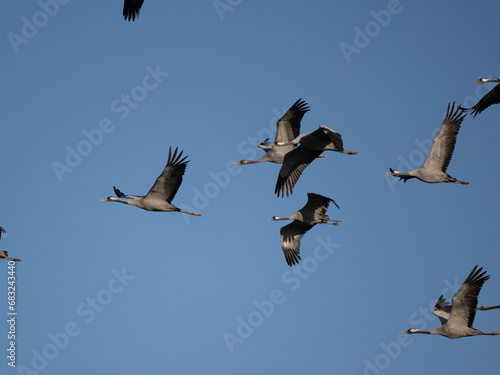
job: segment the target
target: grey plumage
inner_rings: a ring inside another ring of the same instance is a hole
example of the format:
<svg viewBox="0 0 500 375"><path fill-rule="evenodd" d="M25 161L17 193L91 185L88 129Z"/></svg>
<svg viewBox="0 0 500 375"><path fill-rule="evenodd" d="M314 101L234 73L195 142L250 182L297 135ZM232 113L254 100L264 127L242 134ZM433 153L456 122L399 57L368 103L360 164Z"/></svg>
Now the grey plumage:
<svg viewBox="0 0 500 375"><path fill-rule="evenodd" d="M125 20L132 21L130 20L135 21L136 16L138 19L140 12L140 10L143 4L144 0L124 0L123 15Z"/></svg>
<svg viewBox="0 0 500 375"><path fill-rule="evenodd" d="M455 111L455 102L452 105L448 104L446 116L441 126L440 130L434 139L428 156L423 166L410 172L406 173L396 171L391 168L386 174L398 177L405 182L409 179L416 178L424 182L431 183L450 183L469 184L469 181L461 181L448 175L446 172L452 157L454 150L457 136L462 122L466 115L463 108L457 107Z"/></svg>
<svg viewBox="0 0 500 375"><path fill-rule="evenodd" d="M291 266L298 264L301 259L300 254L300 241L304 234L317 224L323 224L338 225L339 220L331 220L326 213L328 207L330 202L334 204L338 209L339 207L335 201L329 198L318 194L308 193L308 200L305 206L287 218L283 218L276 216L271 217L268 221L289 220L293 220L293 222L281 228L280 232L281 238L281 245L287 264Z"/></svg>
<svg viewBox="0 0 500 375"><path fill-rule="evenodd" d="M259 160L242 160L234 165L242 165L259 163L264 162L269 162L281 164L286 154L294 149L295 145L289 143L300 134L300 124L304 114L310 110L310 109L306 102L300 99L294 103L282 117L278 120L276 128L276 134L274 142L271 145L266 138L258 147L265 151L265 153Z"/></svg>
<svg viewBox="0 0 500 375"><path fill-rule="evenodd" d="M130 205L149 211L176 212L180 212L198 216L202 216L198 213L188 212L180 209L171 204L182 182L182 180L188 161L186 161L187 156L181 159L183 151L177 154L178 150L177 147L172 155L171 147L170 149L167 163L162 173L156 180L149 192L144 196L130 195L126 195L115 187L113 187L116 194L119 198L125 198L131 200L125 201L110 196L100 201L124 203Z"/></svg>
<svg viewBox="0 0 500 375"><path fill-rule="evenodd" d="M438 302L442 311L441 316L437 315L440 319L444 323L431 331L426 331L412 328L400 334L416 334L414 333L441 335L451 339L479 335L500 335L500 332L483 332L472 327L474 321L477 304L477 297L485 281L490 277L476 265L459 289L452 298L452 303L448 318L446 315L449 305L444 298L440 298Z"/></svg>
<svg viewBox="0 0 500 375"><path fill-rule="evenodd" d="M324 151L333 151L346 154L354 155L358 152L344 150L342 138L340 134L325 126L320 125L318 129L312 132L302 134L295 138L290 143L294 145L300 144L301 145L286 154L281 168L278 177L275 188L275 193L278 197L293 194L293 189L305 168Z"/></svg>

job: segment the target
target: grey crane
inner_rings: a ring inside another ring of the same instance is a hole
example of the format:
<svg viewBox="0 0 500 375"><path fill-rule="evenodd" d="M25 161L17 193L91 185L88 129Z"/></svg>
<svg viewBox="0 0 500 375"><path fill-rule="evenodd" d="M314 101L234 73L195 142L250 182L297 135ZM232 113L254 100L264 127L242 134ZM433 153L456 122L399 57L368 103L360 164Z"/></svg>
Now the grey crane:
<svg viewBox="0 0 500 375"><path fill-rule="evenodd" d="M269 144L267 139L257 146L265 151L265 153L259 160L242 160L234 165L242 165L259 163L264 162L270 162L279 164L283 163L284 156L295 148L295 145L289 143L300 134L300 124L304 114L310 110L310 108L307 103L300 98L288 110L277 122L275 139L273 144Z"/></svg>
<svg viewBox="0 0 500 375"><path fill-rule="evenodd" d="M473 107L469 108L463 108L466 110L470 110L474 117L481 112L490 106L494 104L500 104L500 84L498 84L478 101ZM481 78L473 83L481 83L500 82L500 77L495 79L489 79Z"/></svg>
<svg viewBox="0 0 500 375"><path fill-rule="evenodd" d="M340 220L331 220L326 213L329 203L332 202L338 209L339 207L335 201L327 197L318 194L308 193L308 200L305 206L290 216L285 218L274 216L269 219L269 221L289 220L293 220L293 222L281 228L280 232L282 249L287 263L290 267L299 263L300 258L300 241L304 234L317 224L328 224L337 226Z"/></svg>
<svg viewBox="0 0 500 375"><path fill-rule="evenodd" d="M171 204L171 203L181 184L182 180L188 161L186 161L187 156L181 159L183 152L182 150L177 156L178 147L173 153L170 147L167 163L162 173L156 180L149 192L144 196L126 195L114 186L113 188L116 195L120 198L131 199L126 201L111 196L101 200L108 202L117 202L126 204L150 211L175 212L179 212L197 216L202 216L198 213L184 211Z"/></svg>
<svg viewBox="0 0 500 375"><path fill-rule="evenodd" d="M17 258L13 258L9 256L8 257L8 252L4 250L0 250L0 259L5 259L15 261L22 261L22 259Z"/></svg>
<svg viewBox="0 0 500 375"><path fill-rule="evenodd" d="M411 328L400 334L417 334L415 333L441 335L450 339L480 335L500 335L500 332L483 332L472 327L475 315L477 304L477 298L482 286L489 277L484 270L476 265L459 289L452 298L451 310L444 299L444 298L439 301L441 305L440 309L442 310L440 316L436 314L440 319L443 324L432 330L428 331ZM445 315L449 309L449 318Z"/></svg>
<svg viewBox="0 0 500 375"><path fill-rule="evenodd" d="M404 173L391 169L385 174L398 177L405 182L409 179L416 178L423 182L432 183L455 183L467 185L470 181L461 181L448 175L446 172L452 157L455 146L457 136L462 122L466 115L463 108L459 107L455 108L455 102L452 105L448 104L446 116L441 126L440 130L434 139L428 156L423 166L410 172Z"/></svg>
<svg viewBox="0 0 500 375"><path fill-rule="evenodd" d="M144 0L124 0L123 15L125 20L131 21L129 20L135 21L136 16L138 19L140 12L140 10L143 4Z"/></svg>
<svg viewBox="0 0 500 375"><path fill-rule="evenodd" d="M318 129L312 132L301 134L289 143L295 145L300 144L300 146L294 149L285 155L283 163L279 173L275 189L275 193L278 197L281 196L293 194L293 188L306 167L324 151L333 151L350 155L354 155L358 152L344 150L342 138L340 134L325 126L320 125Z"/></svg>

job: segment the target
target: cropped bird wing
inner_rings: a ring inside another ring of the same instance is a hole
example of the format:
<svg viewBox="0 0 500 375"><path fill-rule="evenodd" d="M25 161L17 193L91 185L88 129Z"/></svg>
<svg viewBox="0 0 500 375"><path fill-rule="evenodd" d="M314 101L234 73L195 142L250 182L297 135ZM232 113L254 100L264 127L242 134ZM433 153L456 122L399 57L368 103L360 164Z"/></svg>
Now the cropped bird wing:
<svg viewBox="0 0 500 375"><path fill-rule="evenodd" d="M452 157L457 137L462 121L466 115L463 108L459 107L455 108L455 103L453 103L450 109L450 103L448 106L446 116L438 133L434 139L428 156L422 168L426 168L432 170L436 170L446 172L447 169Z"/></svg>
<svg viewBox="0 0 500 375"><path fill-rule="evenodd" d="M318 194L312 193L308 193L308 200L305 206L299 211L306 213L313 213L314 217L313 218L316 222L326 220L330 219L329 218L326 213L328 206L331 201L337 208L339 208L338 204L332 199Z"/></svg>
<svg viewBox="0 0 500 375"><path fill-rule="evenodd" d="M500 84L496 85L496 86L480 99L478 103L471 108L471 113L475 116L487 108L491 105L500 103Z"/></svg>
<svg viewBox="0 0 500 375"><path fill-rule="evenodd" d="M0 239L2 234L6 233L5 229L2 227L0 227Z"/></svg>
<svg viewBox="0 0 500 375"><path fill-rule="evenodd" d="M260 143L257 147L260 148L266 152L267 152L272 149L272 146L269 141L269 138L266 138L265 140Z"/></svg>
<svg viewBox="0 0 500 375"><path fill-rule="evenodd" d="M300 145L299 147L287 153L284 158L282 166L279 173L275 189L275 193L279 198L280 194L283 198L286 190L286 196L293 193L293 188L297 182L303 171L311 162L321 154L321 151L315 150L310 150Z"/></svg>
<svg viewBox="0 0 500 375"><path fill-rule="evenodd" d="M452 306L449 303L444 297L445 296L441 295L438 300L436 304L434 309L433 314L438 317L441 323L442 324L446 324L449 318L451 311Z"/></svg>
<svg viewBox="0 0 500 375"><path fill-rule="evenodd" d="M294 220L293 222L281 228L280 232L281 236L281 243L282 249L287 263L290 267L298 263L301 258L299 254L300 252L300 241L304 234L313 227L313 225L309 225L298 220Z"/></svg>
<svg viewBox="0 0 500 375"><path fill-rule="evenodd" d="M306 112L310 110L306 102L299 98L293 105L283 116L283 117L278 120L277 124L276 135L274 143L283 142L290 142L297 137L300 133L300 124L301 120Z"/></svg>
<svg viewBox="0 0 500 375"><path fill-rule="evenodd" d="M485 281L489 279L489 275L486 275L486 271L482 271L482 267L478 269L476 265L459 289L452 298L452 308L448 323L449 324L472 327L475 316L475 309L477 306L477 297Z"/></svg>
<svg viewBox="0 0 500 375"><path fill-rule="evenodd" d="M8 252L4 250L0 250L0 258L8 258Z"/></svg>
<svg viewBox="0 0 500 375"><path fill-rule="evenodd" d="M182 182L182 180L188 161L186 162L187 156L181 159L183 152L182 150L177 156L178 147L176 148L173 154L170 146L168 161L163 171L146 196L153 198L166 200L169 204L172 201Z"/></svg>
<svg viewBox="0 0 500 375"><path fill-rule="evenodd" d="M113 187L114 191L117 197L120 198L132 199L136 198L140 198L140 196L132 195L126 195L117 188L114 185Z"/></svg>
<svg viewBox="0 0 500 375"><path fill-rule="evenodd" d="M140 10L143 4L144 0L124 0L123 15L125 20L131 21L129 20L135 21L136 16L138 19L140 11Z"/></svg>

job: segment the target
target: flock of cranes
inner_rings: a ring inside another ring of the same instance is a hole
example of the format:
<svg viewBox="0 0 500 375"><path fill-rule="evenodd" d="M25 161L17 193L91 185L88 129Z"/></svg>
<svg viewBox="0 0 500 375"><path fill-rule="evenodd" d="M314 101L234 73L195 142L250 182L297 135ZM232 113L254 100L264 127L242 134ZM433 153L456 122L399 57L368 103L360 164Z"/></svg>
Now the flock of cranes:
<svg viewBox="0 0 500 375"><path fill-rule="evenodd" d="M305 168L317 158L324 158L323 151L333 151L349 155L356 155L357 151L348 151L343 148L342 135L321 124L315 131L300 134L301 119L310 109L306 102L299 98L277 122L275 140L271 145L268 138L258 145L265 153L259 160L242 160L234 165L245 165L266 162L281 164L274 193L279 197L292 194L294 187ZM489 279L486 272L476 266L453 297L451 306L441 294L436 304L434 314L439 317L442 324L433 330L427 331L411 328L401 334L431 334L454 338L481 335L500 335L500 332L483 332L472 327L476 310L487 310L500 308L500 306L485 306L477 307L477 297L485 281ZM439 132L435 137L424 165L416 170L405 173L391 169L387 174L398 177L405 182L409 179L416 178L427 183L455 183L467 185L469 181L462 181L450 176L446 172L453 154L459 129L468 111L476 115L489 105L479 101L477 105L469 109L449 104ZM342 220L332 220L326 213L331 202L339 209L339 205L333 199L314 193L308 193L307 203L300 209L288 217L273 216L268 221L294 220L280 229L281 245L286 262L291 267L298 264L300 260L300 242L305 233L317 224L339 225ZM118 198L110 196L101 201L124 203L151 211L179 212L199 216L199 213L184 211L170 204L180 186L188 162L176 148L173 155L170 147L167 165L146 196L125 195L117 188L113 187ZM481 100L485 100L487 96L494 92L497 86Z"/></svg>

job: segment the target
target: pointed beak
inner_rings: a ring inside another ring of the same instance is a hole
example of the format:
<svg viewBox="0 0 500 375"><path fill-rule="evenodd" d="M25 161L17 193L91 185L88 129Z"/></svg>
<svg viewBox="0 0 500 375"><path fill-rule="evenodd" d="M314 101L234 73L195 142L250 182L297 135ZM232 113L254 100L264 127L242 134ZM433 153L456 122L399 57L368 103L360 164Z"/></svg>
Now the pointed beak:
<svg viewBox="0 0 500 375"><path fill-rule="evenodd" d="M234 166L241 165L241 162L237 162L239 163L233 164Z"/></svg>

